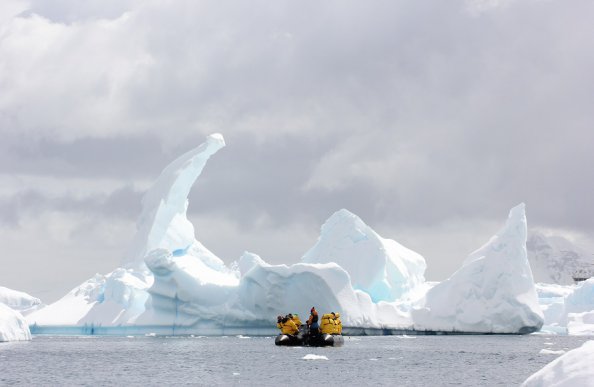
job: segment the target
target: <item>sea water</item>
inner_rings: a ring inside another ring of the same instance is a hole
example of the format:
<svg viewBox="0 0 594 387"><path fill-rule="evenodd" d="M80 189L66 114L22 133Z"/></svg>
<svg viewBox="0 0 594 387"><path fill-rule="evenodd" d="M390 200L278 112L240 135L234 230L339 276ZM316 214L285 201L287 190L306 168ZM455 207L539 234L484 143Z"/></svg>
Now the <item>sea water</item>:
<svg viewBox="0 0 594 387"><path fill-rule="evenodd" d="M339 348L275 347L273 337L155 337L151 336L129 337L51 337L37 336L30 342L0 343L0 385L161 385L166 384L225 385L302 385L306 383L341 385L389 385L432 386L461 385L466 386L517 385L559 355L540 350L567 351L577 347L590 338L584 337L531 335L523 336L482 336L403 336L345 337L345 345Z"/></svg>

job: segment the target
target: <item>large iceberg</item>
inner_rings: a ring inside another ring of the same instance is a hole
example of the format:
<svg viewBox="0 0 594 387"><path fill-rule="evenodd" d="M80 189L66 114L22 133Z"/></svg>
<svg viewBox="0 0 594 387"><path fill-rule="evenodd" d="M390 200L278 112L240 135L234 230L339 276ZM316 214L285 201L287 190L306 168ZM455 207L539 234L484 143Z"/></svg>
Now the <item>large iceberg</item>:
<svg viewBox="0 0 594 387"><path fill-rule="evenodd" d="M520 204L510 211L506 225L481 248L469 255L462 267L449 278L429 290L424 298L412 312L415 328L421 330L455 331L464 332L527 333L539 330L543 324L543 315L538 303L538 299L526 253L526 231L527 227L524 204Z"/></svg>
<svg viewBox="0 0 594 387"><path fill-rule="evenodd" d="M500 287L480 289L490 302L481 309L471 307L473 293L462 291L466 280L474 289L476 280L467 275L454 275L445 286L453 288L439 310L434 304L437 299L431 291L426 300L422 297L432 285L424 281L425 261L423 257L392 240L382 238L359 218L345 209L331 216L323 226L317 244L304 255L301 262L291 265L270 265L255 254L247 252L230 267L196 240L193 227L186 215L189 191L210 157L225 145L222 135L210 135L204 144L180 157L167 166L143 200L143 208L134 242L121 267L106 275L97 275L71 291L59 301L27 316L34 332L53 333L125 334L134 333L187 334L270 334L275 332L275 317L280 314L306 312L313 306L324 312L341 312L346 331L388 333L409 331L419 326L424 330L521 333L538 328L542 320L534 310L535 296L525 252L525 219L522 207L511 211L516 214L507 234L498 234L499 244L493 243L492 250L501 249L500 253L486 252L486 257L470 256L477 263L465 265L460 272L475 272L482 267L491 286ZM476 323L467 325L443 324L445 311L453 308L455 316L463 309L463 317L458 321L470 321L473 317ZM410 311L420 298L423 303L414 317Z"/></svg>

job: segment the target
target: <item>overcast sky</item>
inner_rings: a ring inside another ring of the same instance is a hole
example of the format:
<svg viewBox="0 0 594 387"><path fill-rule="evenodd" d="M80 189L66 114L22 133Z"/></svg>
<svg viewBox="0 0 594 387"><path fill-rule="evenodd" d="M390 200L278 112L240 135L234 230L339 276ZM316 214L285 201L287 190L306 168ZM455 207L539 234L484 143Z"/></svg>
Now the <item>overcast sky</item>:
<svg viewBox="0 0 594 387"><path fill-rule="evenodd" d="M295 263L316 242L321 224L336 210L347 207L384 237L393 239L426 256L428 280L446 279L471 251L479 247L502 226L511 207L525 201L529 227L563 235L594 252L594 70L594 3L590 0L510 0L246 1L2 0L0 8L0 285L28 292L49 303L98 272L104 274L118 266L134 233L142 194L170 161L201 143L209 133L222 132L228 145L212 157L190 195L189 219L195 224L197 238L229 264L248 249L271 263Z"/></svg>

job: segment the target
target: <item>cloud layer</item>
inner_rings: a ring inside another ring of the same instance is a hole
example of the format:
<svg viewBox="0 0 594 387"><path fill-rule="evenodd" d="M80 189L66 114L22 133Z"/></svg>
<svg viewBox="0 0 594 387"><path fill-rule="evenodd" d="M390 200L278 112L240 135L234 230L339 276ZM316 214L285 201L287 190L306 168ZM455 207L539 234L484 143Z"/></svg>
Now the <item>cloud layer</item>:
<svg viewBox="0 0 594 387"><path fill-rule="evenodd" d="M430 279L446 278L470 250L477 247L502 224L510 207L526 201L530 226L562 232L588 245L594 229L594 207L589 204L594 187L593 157L594 49L594 4L590 1L380 1L371 5L353 1L303 2L178 1L174 4L157 1L3 1L0 9L0 208L2 284L53 298L94 273L116 266L132 234L140 196L168 161L197 144L209 133L222 132L229 146L212 159L191 195L190 211L199 239L228 262L248 248L272 262L295 262L315 241L321 223L334 211L346 206L385 236L396 239L427 256ZM46 271L30 274L30 267L42 264Z"/></svg>

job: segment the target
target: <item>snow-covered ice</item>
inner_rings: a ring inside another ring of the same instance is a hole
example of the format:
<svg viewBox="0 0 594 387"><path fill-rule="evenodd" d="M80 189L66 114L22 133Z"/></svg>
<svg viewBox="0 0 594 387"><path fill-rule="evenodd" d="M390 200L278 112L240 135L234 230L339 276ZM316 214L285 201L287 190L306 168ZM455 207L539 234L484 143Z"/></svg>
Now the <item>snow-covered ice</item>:
<svg viewBox="0 0 594 387"><path fill-rule="evenodd" d="M531 376L521 385L524 387L547 387L552 386L559 387L592 386L594 383L594 367L591 366L594 364L594 341L588 341L578 348L570 351L564 354L551 362Z"/></svg>
<svg viewBox="0 0 594 387"><path fill-rule="evenodd" d="M143 199L143 208L138 223L138 231L121 267L106 275L97 275L71 291L59 301L27 316L30 323L47 333L66 327L80 328L82 333L140 334L149 332L160 334L274 334L276 315L290 312L304 314L313 306L322 312L341 312L344 327L409 330L413 328L448 331L524 333L538 329L543 322L526 256L526 222L523 204L512 210L506 226L486 245L468 258L461 269L441 284L424 282L424 273L426 266L424 258L393 240L382 238L357 216L343 209L331 216L322 227L318 243L303 256L301 263L291 265L271 265L255 254L247 252L229 267L195 238L193 225L187 220L188 193L210 157L225 145L223 137L217 134L208 137L205 143L181 156L167 166Z"/></svg>

